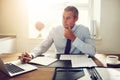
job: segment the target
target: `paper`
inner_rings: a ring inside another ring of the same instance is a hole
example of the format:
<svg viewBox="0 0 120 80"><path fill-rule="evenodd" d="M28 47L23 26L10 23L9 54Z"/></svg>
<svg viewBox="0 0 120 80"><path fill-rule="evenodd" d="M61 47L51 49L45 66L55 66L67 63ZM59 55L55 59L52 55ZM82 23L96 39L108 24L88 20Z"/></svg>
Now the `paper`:
<svg viewBox="0 0 120 80"><path fill-rule="evenodd" d="M41 65L45 65L45 66L50 64L56 61L57 59L49 57L37 57L33 59L28 63L40 64Z"/></svg>
<svg viewBox="0 0 120 80"><path fill-rule="evenodd" d="M99 73L102 78L102 80L120 80L120 68L96 68L97 72Z"/></svg>
<svg viewBox="0 0 120 80"><path fill-rule="evenodd" d="M61 55L60 58L60 60L71 60L72 64L72 67L88 67L97 66L94 61L90 58L87 57L89 56L83 55Z"/></svg>

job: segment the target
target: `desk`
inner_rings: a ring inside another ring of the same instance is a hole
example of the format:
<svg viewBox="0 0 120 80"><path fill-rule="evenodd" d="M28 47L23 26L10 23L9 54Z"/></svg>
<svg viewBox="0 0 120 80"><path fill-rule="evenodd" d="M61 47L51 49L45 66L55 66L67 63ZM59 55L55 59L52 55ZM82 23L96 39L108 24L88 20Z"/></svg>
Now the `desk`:
<svg viewBox="0 0 120 80"><path fill-rule="evenodd" d="M119 61L120 59L120 54L96 54L94 60L95 58L94 62L95 61L97 65L103 66L107 66L106 63L106 57L109 55L114 55L119 57Z"/></svg>
<svg viewBox="0 0 120 80"><path fill-rule="evenodd" d="M15 77L11 78L7 76L1 72L0 73L0 80L27 80L25 79L30 80L52 80L53 75L54 73L54 69L56 68L43 67L38 68L37 70L23 74ZM4 61L5 62L9 61L13 61L17 59L17 55L18 56L22 53L9 53L7 54L1 54L0 56ZM105 56L102 58L101 57L103 56L99 56L104 54L96 54L94 58L93 59L98 66L102 66L105 64L103 63L102 63L101 59L106 58L105 57Z"/></svg>

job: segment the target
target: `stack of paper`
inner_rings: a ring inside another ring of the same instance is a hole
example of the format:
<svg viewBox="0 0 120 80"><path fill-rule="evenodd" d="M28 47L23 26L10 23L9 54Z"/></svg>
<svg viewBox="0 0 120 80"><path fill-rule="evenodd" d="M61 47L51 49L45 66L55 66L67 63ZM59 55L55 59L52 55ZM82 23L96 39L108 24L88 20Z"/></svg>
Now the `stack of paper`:
<svg viewBox="0 0 120 80"><path fill-rule="evenodd" d="M88 67L97 66L94 61L90 58L87 57L89 56L83 55L61 55L60 58L60 60L71 60L72 62L72 67Z"/></svg>

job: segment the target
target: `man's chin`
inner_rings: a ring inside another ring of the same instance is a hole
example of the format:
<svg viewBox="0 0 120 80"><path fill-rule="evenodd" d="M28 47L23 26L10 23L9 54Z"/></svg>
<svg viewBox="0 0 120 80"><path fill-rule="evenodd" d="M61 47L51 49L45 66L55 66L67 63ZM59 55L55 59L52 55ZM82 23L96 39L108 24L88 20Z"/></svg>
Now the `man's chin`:
<svg viewBox="0 0 120 80"><path fill-rule="evenodd" d="M68 27L63 27L66 29L68 29Z"/></svg>

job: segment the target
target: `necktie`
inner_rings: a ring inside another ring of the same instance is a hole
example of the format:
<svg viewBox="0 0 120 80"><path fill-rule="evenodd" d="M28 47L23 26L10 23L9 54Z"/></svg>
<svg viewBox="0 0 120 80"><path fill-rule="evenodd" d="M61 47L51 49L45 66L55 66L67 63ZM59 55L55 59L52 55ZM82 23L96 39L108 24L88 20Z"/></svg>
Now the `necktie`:
<svg viewBox="0 0 120 80"><path fill-rule="evenodd" d="M71 40L69 39L67 39L67 41L64 54L69 54L70 52L71 44Z"/></svg>

